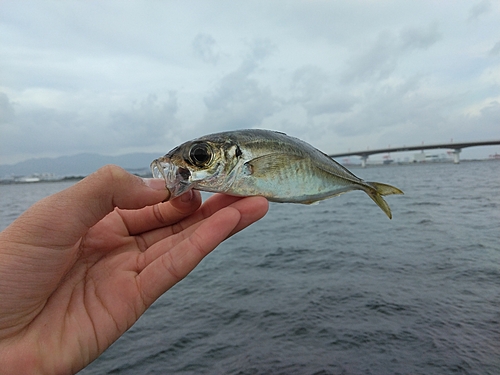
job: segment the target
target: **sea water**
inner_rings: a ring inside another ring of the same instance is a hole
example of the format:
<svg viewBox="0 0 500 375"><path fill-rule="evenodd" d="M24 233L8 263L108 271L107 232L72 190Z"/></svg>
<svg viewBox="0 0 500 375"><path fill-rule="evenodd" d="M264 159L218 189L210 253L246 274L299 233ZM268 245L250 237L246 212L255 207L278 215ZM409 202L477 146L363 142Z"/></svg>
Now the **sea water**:
<svg viewBox="0 0 500 375"><path fill-rule="evenodd" d="M366 180L392 184L402 189L406 195L386 197L393 213L392 221L362 192L353 192L313 205L271 204L267 217L222 244L187 277L159 299L131 329L80 374L408 374L500 374L500 162L490 161L455 164L425 164L352 169L354 173ZM32 203L71 184L61 183L0 186L0 208L2 229Z"/></svg>

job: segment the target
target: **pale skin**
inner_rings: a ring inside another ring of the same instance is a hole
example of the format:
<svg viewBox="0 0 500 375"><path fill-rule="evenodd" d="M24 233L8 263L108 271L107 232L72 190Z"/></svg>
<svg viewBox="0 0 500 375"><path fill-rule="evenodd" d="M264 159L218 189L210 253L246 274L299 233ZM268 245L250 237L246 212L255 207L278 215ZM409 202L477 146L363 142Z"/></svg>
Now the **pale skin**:
<svg viewBox="0 0 500 375"><path fill-rule="evenodd" d="M5 374L73 374L93 361L128 329L156 299L182 279L209 253L225 239L263 217L268 209L267 200L261 197L239 198L223 195L214 195L201 205L200 193L192 191L170 201L162 180L144 180L111 165L103 168L71 187L36 203L0 234L0 373Z"/></svg>

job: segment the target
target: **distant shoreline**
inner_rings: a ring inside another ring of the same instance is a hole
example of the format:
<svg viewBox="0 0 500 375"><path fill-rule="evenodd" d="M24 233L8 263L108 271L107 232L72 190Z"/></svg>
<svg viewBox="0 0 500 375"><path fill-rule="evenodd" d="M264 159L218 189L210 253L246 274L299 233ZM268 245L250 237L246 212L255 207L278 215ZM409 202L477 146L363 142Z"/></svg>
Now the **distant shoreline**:
<svg viewBox="0 0 500 375"><path fill-rule="evenodd" d="M22 179L24 178L16 179L8 179L0 180L0 184L6 185L17 184L23 184L46 183L56 182L71 181L77 181L81 180L86 177L84 176L68 176L70 177L65 177L50 179Z"/></svg>
<svg viewBox="0 0 500 375"><path fill-rule="evenodd" d="M58 178L52 178L48 179L40 178L31 178L28 176L24 176L16 179L6 179L0 180L0 185L28 184L49 183L59 182L72 181L79 181L85 178L87 176L69 176ZM142 174L132 173L135 175L141 177L152 177L148 174Z"/></svg>
<svg viewBox="0 0 500 375"><path fill-rule="evenodd" d="M83 179L87 176L67 176L59 178L39 178L34 175L30 176L21 176L11 179L4 179L0 180L0 185L26 184L45 183L71 181L78 181ZM433 164L453 164L453 160L439 161L404 162L395 161L390 163L369 163L364 167L359 164L341 164L348 168L362 169L397 166L413 166ZM466 159L460 160L460 164L464 163L500 161L498 158L489 158L487 159ZM144 173L133 173L134 175L145 178L151 177L151 173L145 171Z"/></svg>

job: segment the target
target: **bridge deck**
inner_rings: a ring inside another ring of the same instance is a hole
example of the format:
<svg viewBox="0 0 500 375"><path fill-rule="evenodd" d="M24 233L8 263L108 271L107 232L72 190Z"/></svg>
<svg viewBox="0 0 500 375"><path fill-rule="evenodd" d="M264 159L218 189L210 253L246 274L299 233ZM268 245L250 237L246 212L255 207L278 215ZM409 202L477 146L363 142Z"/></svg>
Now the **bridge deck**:
<svg viewBox="0 0 500 375"><path fill-rule="evenodd" d="M490 140L488 141L465 142L459 143L447 143L435 144L423 145L411 146L393 147L380 149L366 150L360 151L330 154L328 155L332 158L347 156L353 156L355 155L367 158L370 155L384 153L397 152L410 151L432 149L452 149L458 151L464 148L478 146L483 146L496 145L500 144L500 140Z"/></svg>

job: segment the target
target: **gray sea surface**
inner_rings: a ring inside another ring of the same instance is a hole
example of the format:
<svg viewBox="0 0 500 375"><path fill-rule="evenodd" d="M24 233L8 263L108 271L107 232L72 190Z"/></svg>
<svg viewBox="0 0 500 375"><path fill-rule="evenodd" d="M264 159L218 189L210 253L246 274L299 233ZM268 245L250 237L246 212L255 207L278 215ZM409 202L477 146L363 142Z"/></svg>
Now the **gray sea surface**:
<svg viewBox="0 0 500 375"><path fill-rule="evenodd" d="M366 180L390 183L402 189L406 195L387 197L393 213L392 221L362 192L352 192L314 205L272 204L265 218L222 244L186 278L159 299L131 329L80 374L451 374L500 374L500 161L453 164L425 164L352 169L354 173ZM28 185L0 185L1 230L36 200L73 184L60 182Z"/></svg>

